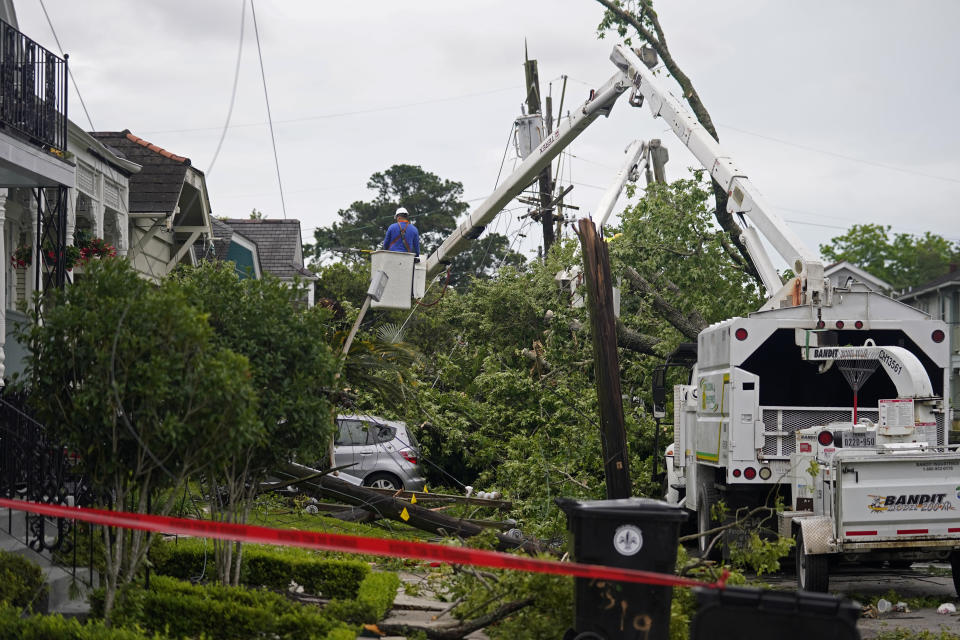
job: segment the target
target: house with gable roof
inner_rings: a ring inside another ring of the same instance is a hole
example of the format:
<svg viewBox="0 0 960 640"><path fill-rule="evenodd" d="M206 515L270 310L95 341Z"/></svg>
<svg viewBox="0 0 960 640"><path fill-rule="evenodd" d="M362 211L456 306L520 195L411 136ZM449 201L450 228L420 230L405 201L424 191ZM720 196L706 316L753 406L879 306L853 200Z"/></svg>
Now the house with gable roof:
<svg viewBox="0 0 960 640"><path fill-rule="evenodd" d="M859 267L847 261L842 261L826 266L824 272L824 277L828 279L834 287L849 288L849 284L854 281L865 285L872 291L890 295L893 287L888 283Z"/></svg>
<svg viewBox="0 0 960 640"><path fill-rule="evenodd" d="M300 220L258 219L225 219L217 220L215 244L218 259L232 260L237 266L238 271L254 274L267 273L292 285L297 278L307 284L305 303L312 308L314 304L314 286L317 276L304 265L302 238ZM255 250L246 246L244 242L253 242Z"/></svg>
<svg viewBox="0 0 960 640"><path fill-rule="evenodd" d="M213 246L210 202L203 172L193 166L189 158L177 155L139 137L127 130L117 132L91 132L93 137L125 159L141 166L141 170L129 178L128 243L127 257L136 270L148 279L159 281L181 263L196 265Z"/></svg>

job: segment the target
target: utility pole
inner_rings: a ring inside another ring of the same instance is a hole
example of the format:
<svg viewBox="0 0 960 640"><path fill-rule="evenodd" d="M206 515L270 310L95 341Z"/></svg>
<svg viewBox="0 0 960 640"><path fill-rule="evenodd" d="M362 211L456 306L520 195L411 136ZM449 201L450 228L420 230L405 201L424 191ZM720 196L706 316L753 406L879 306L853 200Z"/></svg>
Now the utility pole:
<svg viewBox="0 0 960 640"><path fill-rule="evenodd" d="M539 175L538 182L540 205L539 215L543 231L543 237L544 255L547 255L555 239L555 234L553 224L553 207L551 202L552 198L553 183L551 175L551 167L549 163ZM528 114L541 114L541 101L537 61L528 59L525 43L525 84L527 92L526 102ZM545 120L548 128L547 133L552 133L552 114L547 113ZM552 106L551 100L547 103Z"/></svg>
<svg viewBox="0 0 960 640"><path fill-rule="evenodd" d="M583 257L584 277L588 295L588 304L594 349L594 362L596 385L601 424L602 446L607 499L631 497L631 486L619 371L612 286L607 244L599 235L593 222L587 218L580 218L578 225Z"/></svg>

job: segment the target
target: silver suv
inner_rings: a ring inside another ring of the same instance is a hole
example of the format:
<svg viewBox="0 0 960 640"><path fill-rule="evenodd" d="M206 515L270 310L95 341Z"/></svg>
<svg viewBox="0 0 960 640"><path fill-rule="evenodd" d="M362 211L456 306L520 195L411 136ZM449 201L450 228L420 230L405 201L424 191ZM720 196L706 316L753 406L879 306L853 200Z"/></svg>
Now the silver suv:
<svg viewBox="0 0 960 640"><path fill-rule="evenodd" d="M376 488L416 491L421 491L426 484L419 462L419 445L412 432L404 422L392 421L369 415L337 415L337 429L334 445L335 463L337 467L354 464L340 472L359 478L364 486Z"/></svg>

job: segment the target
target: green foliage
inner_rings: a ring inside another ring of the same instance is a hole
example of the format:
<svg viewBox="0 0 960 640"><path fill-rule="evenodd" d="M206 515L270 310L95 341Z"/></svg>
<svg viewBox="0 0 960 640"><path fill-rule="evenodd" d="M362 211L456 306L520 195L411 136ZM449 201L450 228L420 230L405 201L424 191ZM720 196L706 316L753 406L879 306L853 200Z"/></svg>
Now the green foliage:
<svg viewBox="0 0 960 640"><path fill-rule="evenodd" d="M794 545L794 539L777 536L771 539L761 537L760 533L755 529L748 532L745 538L740 540L740 544L733 546L730 550L730 562L735 566L748 568L758 576L768 573L774 573L780 570L780 562L790 551Z"/></svg>
<svg viewBox="0 0 960 640"><path fill-rule="evenodd" d="M30 609L43 598L47 591L42 571L40 567L19 555L0 550L0 604L6 604L19 609ZM0 637L11 637L1 634Z"/></svg>
<svg viewBox="0 0 960 640"><path fill-rule="evenodd" d="M142 477L151 474L155 487L169 482L171 473L202 469L224 451L248 441L254 416L248 362L244 357L218 346L203 313L191 306L182 291L168 281L157 287L140 278L125 260L94 261L81 281L70 287L45 309L43 324L31 324L25 330L30 352L26 372L38 417L49 427L51 437L77 453L85 470L98 486L115 488L115 482L130 483L133 470L140 469Z"/></svg>
<svg viewBox="0 0 960 640"><path fill-rule="evenodd" d="M692 179L677 180L667 185L656 183L647 186L644 196L621 214L621 235L609 243L613 271L620 275L628 266L656 285L660 294L686 316L697 311L707 324L755 311L764 301L755 282L744 270L741 263L731 257L724 245L728 236L714 224L710 202L712 191L699 170ZM691 340L684 337L657 312L650 300L637 293L623 296L621 316L625 323L636 330L663 340L661 348L665 354L673 350L679 342Z"/></svg>
<svg viewBox="0 0 960 640"><path fill-rule="evenodd" d="M335 598L355 598L364 580L371 572L366 563L355 560L331 560L318 557L315 553L300 549L286 549L282 551L276 548L254 545L244 545L244 561L241 567L240 583L248 586L284 590L290 585L291 580L304 587L305 592ZM212 545L200 539L182 539L175 542L156 543L150 551L150 559L157 573L185 580L195 579L204 574L205 561L212 564L213 553Z"/></svg>
<svg viewBox="0 0 960 640"><path fill-rule="evenodd" d="M315 265L311 267L319 278L315 283L315 290L317 299L326 298L342 303L349 302L357 306L361 305L370 283L370 270L368 263L344 262L336 262L325 265Z"/></svg>
<svg viewBox="0 0 960 640"><path fill-rule="evenodd" d="M505 603L534 597L533 603L484 630L491 639L550 640L557 638L559 633L573 625L573 579L568 577L508 571L483 571L483 577L473 572L458 572L452 577L450 594L452 598L463 598L463 602L453 609L452 614L460 620L470 620L492 612Z"/></svg>
<svg viewBox="0 0 960 640"><path fill-rule="evenodd" d="M58 614L50 615L35 615L21 618L21 611L15 607L0 604L0 638L15 638L19 640L165 640L167 636L130 629L109 628L101 621L93 621L82 623L75 618L64 618Z"/></svg>
<svg viewBox="0 0 960 640"><path fill-rule="evenodd" d="M265 636L293 640L299 638L322 640L332 630L345 627L314 608L301 605L271 591L212 585L199 586L162 576L151 577L150 590L135 584L126 585L118 595L117 604L111 617L111 624L118 627L139 628L152 632L160 632L173 638L193 638L202 635L213 640L240 640L261 638ZM91 615L103 616L102 592L96 592L91 599Z"/></svg>
<svg viewBox="0 0 960 640"><path fill-rule="evenodd" d="M926 232L922 235L903 233L891 234L891 226L870 223L852 225L845 234L832 238L829 243L819 246L823 257L833 262L847 261L863 269L872 275L887 282L896 290L920 285L948 272L951 264L960 260L960 243L950 241L937 234Z"/></svg>
<svg viewBox="0 0 960 640"><path fill-rule="evenodd" d="M360 624L367 623L374 623L384 618L387 612L391 609L400 584L399 577L395 573L381 572L368 574L361 583L355 599L349 600L335 599L324 609L324 613L334 619Z"/></svg>
<svg viewBox="0 0 960 640"><path fill-rule="evenodd" d="M289 459L295 453L308 457L325 450L333 430L327 393L332 386L336 367L336 358L326 340L329 311L318 307L307 309L300 306L304 291L268 276L261 279L239 279L229 266L220 262L205 262L200 267L179 269L172 281L185 292L189 302L206 315L218 344L248 358L258 401L258 419L263 430L259 442L259 450L253 461L254 476L275 463Z"/></svg>
<svg viewBox="0 0 960 640"><path fill-rule="evenodd" d="M177 281L165 280L158 287L141 279L126 260L92 261L83 279L62 292L55 292L45 305L42 323L35 322L22 330L21 338L29 347L25 378L38 419L46 424L49 437L77 454L82 470L112 509L145 513L150 496L162 489L179 489L191 474L207 472L237 451L253 445L260 436L256 415L256 398L247 358L219 344L205 314L192 305ZM108 611L118 585L135 577L149 543L141 531L124 531L107 541L104 556ZM175 502L176 491L168 491L166 501L153 503L153 512L166 516Z"/></svg>
<svg viewBox="0 0 960 640"><path fill-rule="evenodd" d="M401 205L410 211L421 238L421 254L428 255L456 228L458 218L468 211L469 205L461 200L463 187L461 183L444 179L415 165L397 164L384 171L373 174L367 184L367 188L377 193L373 201L355 201L347 208L338 211L339 220L330 226L316 229L314 233L315 244L304 246L304 257L313 257L315 265L326 257L337 256L347 261L353 268L367 263L361 251L380 248L387 228L393 222L396 209ZM451 269L451 286L460 287L467 284L472 276L491 276L499 264L521 264L523 256L510 250L508 239L500 234L488 233L455 259ZM361 298L348 298L359 305ZM360 267L358 271L368 273L368 268Z"/></svg>

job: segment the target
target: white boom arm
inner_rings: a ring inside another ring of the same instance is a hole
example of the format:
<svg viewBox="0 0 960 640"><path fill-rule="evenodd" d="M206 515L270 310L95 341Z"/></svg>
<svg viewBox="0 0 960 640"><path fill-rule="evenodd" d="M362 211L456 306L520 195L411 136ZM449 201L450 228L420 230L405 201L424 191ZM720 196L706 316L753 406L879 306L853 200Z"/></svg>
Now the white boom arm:
<svg viewBox="0 0 960 640"><path fill-rule="evenodd" d="M664 86L633 50L622 44L617 44L611 55L611 61L628 75L637 93L645 99L654 117L662 117L681 141L729 194L728 210L739 217L744 231L742 239L755 263L769 295L775 297L775 302L791 294L792 283L784 287L771 261L763 249L756 231L745 224L748 219L801 278L800 296L793 294L794 304L799 303L798 296L806 303L820 304L826 302L823 296L823 265L816 255L792 232L783 220L765 201L763 197L709 133Z"/></svg>
<svg viewBox="0 0 960 640"><path fill-rule="evenodd" d="M626 157L610 187L606 190L598 204L593 218L599 218L598 229L604 225L612 213L614 207L627 181L635 171L642 171L649 162L648 146L642 140L634 140L625 151Z"/></svg>
<svg viewBox="0 0 960 640"><path fill-rule="evenodd" d="M591 98L578 108L568 117L561 118L557 127L487 199L469 214L466 220L442 243L440 247L426 258L425 266L427 280L438 275L451 260L482 233L484 229L509 202L532 182L543 169L588 126L601 115L607 116L616 100L630 86L625 73L619 71L599 89L593 92Z"/></svg>
<svg viewBox="0 0 960 640"><path fill-rule="evenodd" d="M870 345L858 347L806 347L802 349L803 359L813 361L860 360L878 360L896 387L898 396L904 398L929 398L934 396L932 385L929 377L918 357L905 348L893 346L875 346Z"/></svg>

